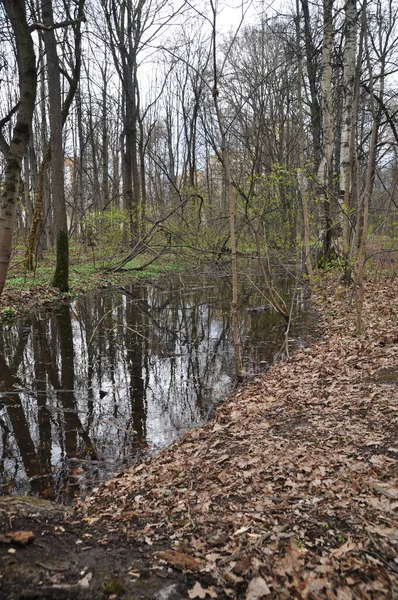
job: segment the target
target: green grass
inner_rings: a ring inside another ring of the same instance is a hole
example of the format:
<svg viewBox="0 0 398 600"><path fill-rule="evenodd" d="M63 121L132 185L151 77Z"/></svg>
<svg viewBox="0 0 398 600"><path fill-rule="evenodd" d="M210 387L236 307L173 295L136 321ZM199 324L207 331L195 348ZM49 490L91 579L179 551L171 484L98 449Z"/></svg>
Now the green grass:
<svg viewBox="0 0 398 600"><path fill-rule="evenodd" d="M53 251L46 252L35 272L24 271L23 254L23 248L17 250L13 256L13 261L0 303L0 319L2 310L9 308L19 314L27 310L51 308L73 297L77 297L91 291L105 287L128 285L131 281L146 278L154 279L171 272L186 270L193 265L170 253L162 257L141 271L132 270L150 261L153 255L140 256L128 263L124 270L114 273L105 267L109 262L109 257L95 257L95 261L80 248L75 246L71 246L69 274L69 292L61 293L51 285L54 276L55 266L55 255Z"/></svg>
<svg viewBox="0 0 398 600"><path fill-rule="evenodd" d="M129 271L132 276L143 277L149 277L151 278L160 276L170 272L176 272L188 269L193 265L185 261L174 262L172 257L168 256L167 258L163 257L151 264L143 270L134 270L149 261L148 257L141 257L133 259L124 266L125 271Z"/></svg>

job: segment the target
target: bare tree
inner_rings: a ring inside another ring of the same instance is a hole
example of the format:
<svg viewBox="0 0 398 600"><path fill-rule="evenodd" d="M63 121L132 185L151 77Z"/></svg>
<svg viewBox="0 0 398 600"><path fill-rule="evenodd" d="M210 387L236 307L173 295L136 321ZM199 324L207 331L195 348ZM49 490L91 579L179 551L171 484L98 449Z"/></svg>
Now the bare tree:
<svg viewBox="0 0 398 600"><path fill-rule="evenodd" d="M210 0L212 15L212 25L213 75L214 79L213 94L213 98L221 140L221 157L227 185L226 190L229 213L231 253L232 273L232 296L231 309L233 337L235 352L235 368L238 379L241 379L243 374L242 367L242 362L238 323L238 274L236 233L235 224L235 199L236 193L232 178L230 154L227 139L226 130L223 117L220 106L218 80L217 55L216 21L217 13L215 3Z"/></svg>
<svg viewBox="0 0 398 600"><path fill-rule="evenodd" d="M54 215L54 225L57 254L57 262L53 282L55 286L64 291L68 290L68 272L69 258L64 178L64 160L62 131L68 116L77 89L81 67L81 25L84 20L84 0L79 0L76 12L76 18L72 18L67 9L68 19L61 23L54 24L52 7L50 3L44 2L45 9L42 15L43 23L35 23L34 28L39 29L40 34L44 39L44 45L47 58L47 65L49 92L50 141L46 136L46 116L44 64L41 56L41 121L43 154L36 181L35 202L32 223L27 241L25 258L27 269L33 270L38 246L41 220L43 216L43 208L45 208L44 222L48 222L50 207ZM72 26L74 33L74 63L72 67L70 76L60 64L54 30L60 26L65 27ZM46 179L48 168L52 164L52 206L45 206ZM61 89L60 74L61 70L68 80L69 88L61 106ZM62 172L57 180L54 176L54 170L61 169L62 163ZM54 148L57 144L56 159L54 164L53 154ZM55 136L58 141L56 145L51 131L55 131ZM65 240L62 232L66 233ZM41 47L41 36L39 40Z"/></svg>
<svg viewBox="0 0 398 600"><path fill-rule="evenodd" d="M142 49L142 38L144 34L154 17L154 11L160 10L164 4L153 6L151 0L139 0L136 4L129 0L101 0L104 11L108 28L110 45L115 67L122 83L123 95L123 123L124 127L123 136L124 140L123 163L123 191L126 209L130 212L130 227L132 236L137 236L140 231L142 190L141 172L139 158L140 110L140 102L138 72L138 66L139 54Z"/></svg>

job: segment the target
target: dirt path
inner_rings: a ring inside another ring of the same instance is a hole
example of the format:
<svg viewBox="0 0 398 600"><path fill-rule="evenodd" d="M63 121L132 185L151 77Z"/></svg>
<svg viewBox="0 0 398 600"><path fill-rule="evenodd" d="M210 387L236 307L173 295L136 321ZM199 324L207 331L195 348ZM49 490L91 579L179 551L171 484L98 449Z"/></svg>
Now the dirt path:
<svg viewBox="0 0 398 600"><path fill-rule="evenodd" d="M0 598L102 598L109 597L173 599L216 598L300 598L349 600L353 598L398 598L398 282L386 280L368 284L363 336L355 336L354 311L348 291L340 289L332 281L316 296L322 316L323 336L319 342L295 354L291 359L272 368L266 375L232 395L206 427L189 432L178 443L98 489L78 507L78 513L41 517L16 516L10 522L7 512L0 512L3 530L30 528L37 536L33 543L23 548L1 545L0 556L4 566L0 583Z"/></svg>

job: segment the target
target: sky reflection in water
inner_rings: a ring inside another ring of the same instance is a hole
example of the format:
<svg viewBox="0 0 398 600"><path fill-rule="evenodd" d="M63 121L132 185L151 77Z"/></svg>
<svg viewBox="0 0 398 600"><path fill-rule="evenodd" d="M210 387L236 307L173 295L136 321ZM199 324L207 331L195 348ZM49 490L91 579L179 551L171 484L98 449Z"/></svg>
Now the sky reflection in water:
<svg viewBox="0 0 398 600"><path fill-rule="evenodd" d="M147 453L169 444L189 429L206 421L219 403L235 387L232 337L230 329L230 279L221 275L173 275L152 284L132 285L128 290L93 294L61 308L51 315L32 316L12 326L3 325L0 331L0 493L24 494L31 493L65 502L119 471L125 465ZM245 371L251 373L263 370L272 362L283 341L284 321L265 307L265 302L248 282L241 281L240 323ZM293 348L303 343L313 331L313 320L306 308L306 297L299 288L294 303L294 323L290 333Z"/></svg>

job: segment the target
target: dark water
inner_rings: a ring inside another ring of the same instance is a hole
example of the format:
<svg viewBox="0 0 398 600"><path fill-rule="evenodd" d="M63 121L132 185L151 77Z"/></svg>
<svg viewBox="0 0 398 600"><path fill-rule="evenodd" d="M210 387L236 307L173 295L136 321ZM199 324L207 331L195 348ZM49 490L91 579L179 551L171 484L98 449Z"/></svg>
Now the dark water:
<svg viewBox="0 0 398 600"><path fill-rule="evenodd" d="M87 296L59 309L55 313L29 317L11 326L0 325L0 493L25 494L30 493L67 502L143 455L169 444L189 429L206 421L220 402L235 387L234 359L230 321L230 278L216 272L212 275L173 275L155 283L134 285L123 291L105 291ZM264 306L266 302L243 277L240 294L240 328L246 374L264 371L279 352L284 338L285 321ZM304 291L299 287L293 303L293 324L289 333L291 350L305 343L314 331L314 318L309 312Z"/></svg>

